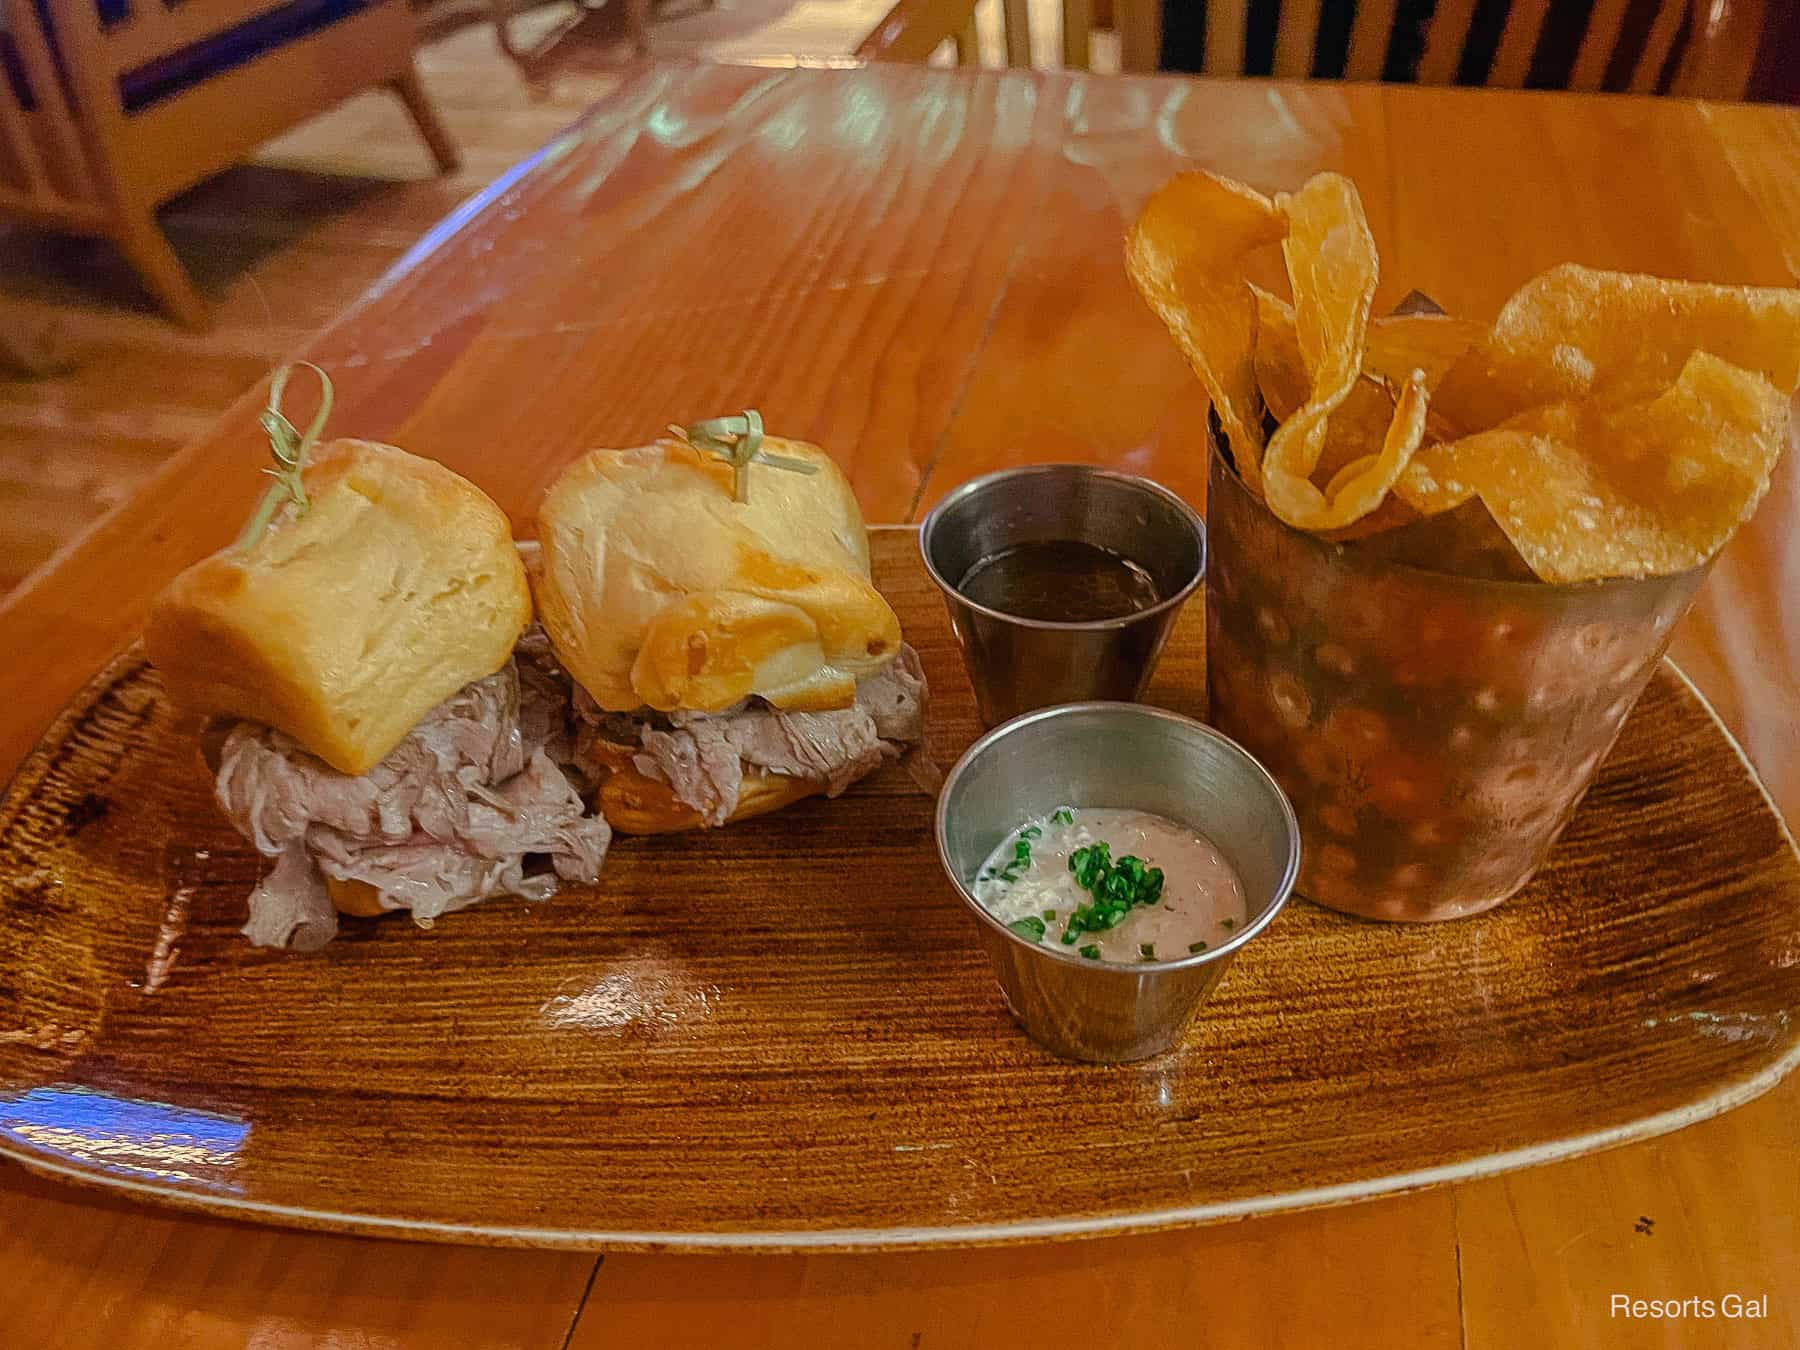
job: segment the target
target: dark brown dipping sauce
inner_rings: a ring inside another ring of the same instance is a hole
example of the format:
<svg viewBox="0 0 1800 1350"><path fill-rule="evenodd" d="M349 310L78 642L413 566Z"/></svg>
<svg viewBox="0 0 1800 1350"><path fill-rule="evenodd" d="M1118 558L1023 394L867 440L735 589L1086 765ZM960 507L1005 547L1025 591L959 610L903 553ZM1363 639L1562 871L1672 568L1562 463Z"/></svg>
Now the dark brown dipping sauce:
<svg viewBox="0 0 1800 1350"><path fill-rule="evenodd" d="M960 580L956 589L972 602L1018 617L1047 622L1092 622L1126 616L1154 605L1160 600L1154 581L1142 567L1119 554L1082 541L1062 540L1025 543L977 561Z"/></svg>

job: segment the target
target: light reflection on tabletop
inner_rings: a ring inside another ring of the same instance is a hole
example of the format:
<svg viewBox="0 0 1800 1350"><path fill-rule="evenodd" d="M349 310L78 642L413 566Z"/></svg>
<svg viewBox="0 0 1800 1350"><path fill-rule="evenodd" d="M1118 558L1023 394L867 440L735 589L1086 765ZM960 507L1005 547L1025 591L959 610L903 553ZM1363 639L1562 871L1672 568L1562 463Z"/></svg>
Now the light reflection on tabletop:
<svg viewBox="0 0 1800 1350"><path fill-rule="evenodd" d="M97 1171L116 1176L185 1181L217 1191L240 1193L243 1187L233 1178L251 1125L242 1119L162 1103L125 1098L86 1088L58 1085L0 1095L0 1140L26 1145L31 1152L67 1161L86 1171Z"/></svg>
<svg viewBox="0 0 1800 1350"><path fill-rule="evenodd" d="M541 1006L540 1018L544 1026L616 1034L633 1030L660 1035L695 1030L711 1016L722 996L718 986L697 983L671 962L649 957L627 962L584 987L554 995Z"/></svg>

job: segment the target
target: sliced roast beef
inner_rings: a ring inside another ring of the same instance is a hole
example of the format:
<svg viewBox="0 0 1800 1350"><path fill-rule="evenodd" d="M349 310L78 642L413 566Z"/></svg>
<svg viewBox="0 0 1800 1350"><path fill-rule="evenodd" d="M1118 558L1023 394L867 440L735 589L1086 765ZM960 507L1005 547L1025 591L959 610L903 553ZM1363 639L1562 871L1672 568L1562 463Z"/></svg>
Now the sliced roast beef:
<svg viewBox="0 0 1800 1350"><path fill-rule="evenodd" d="M257 946L289 947L302 952L317 951L328 943L338 932L338 917L322 878L303 844L297 842L279 853L274 869L259 882L249 899L250 919L242 931Z"/></svg>
<svg viewBox="0 0 1800 1350"><path fill-rule="evenodd" d="M362 776L342 775L284 734L259 724L238 723L224 740L215 789L219 804L239 830L278 865L252 895L247 935L260 945L322 946L337 928L322 878L363 882L375 888L386 907L408 909L419 923L501 893L542 900L555 893L557 879L595 882L611 837L605 819L589 813L577 789L552 756L571 749L569 698L533 653L526 653L495 674L470 685L429 713L380 764Z"/></svg>
<svg viewBox="0 0 1800 1350"><path fill-rule="evenodd" d="M832 797L924 737L926 685L916 651L904 645L896 660L859 684L853 707L825 712L785 712L757 702L720 714L676 713L637 725L637 739L642 748L633 761L640 772L669 785L676 797L699 812L709 825L724 824L738 804L744 766L816 782ZM610 714L601 734L616 739L625 729Z"/></svg>

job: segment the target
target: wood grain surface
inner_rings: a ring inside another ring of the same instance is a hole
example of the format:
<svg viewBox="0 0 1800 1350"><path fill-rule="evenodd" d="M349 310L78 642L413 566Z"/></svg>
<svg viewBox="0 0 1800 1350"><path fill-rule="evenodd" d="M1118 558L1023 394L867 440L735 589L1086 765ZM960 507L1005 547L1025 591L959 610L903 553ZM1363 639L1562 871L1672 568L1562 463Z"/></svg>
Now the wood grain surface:
<svg viewBox="0 0 1800 1350"><path fill-rule="evenodd" d="M307 348L353 378L340 426L377 434L435 424L445 439L411 446L475 473L516 513L582 436L616 441L679 416L782 395L782 430L828 438L857 474L872 519L898 519L980 466L1066 456L1149 471L1196 496L1203 462L1192 450L1201 400L1118 270L1118 240L1135 205L1166 172L1197 161L1275 189L1331 166L1357 175L1383 255L1383 304L1417 285L1463 313L1486 315L1530 273L1565 259L1722 281L1791 285L1800 271L1800 119L1790 110L1547 95L924 72L781 72L656 68L420 250L377 293ZM1226 1306L1217 1324L1251 1344L1788 1346L1800 1325L1800 1178L1794 1167L1800 1088L1793 1079L1757 1103L1663 1140L1411 1199L1173 1235L1079 1244L1080 1306L1095 1308L1118 1345L1190 1345L1210 1322L1168 1314L1173 1271L1218 1270L1218 1283L1175 1287ZM519 1305L476 1340L537 1345L529 1328L574 1323L577 1341L604 1344L621 1327L712 1345L1094 1344L1093 1318L1021 1316L1012 1291L1054 1258L1048 1249L941 1257L608 1258L585 1299L551 1276L563 1255L499 1253ZM190 1344L304 1343L296 1324L351 1343L428 1345L441 1289L389 1244L291 1234L270 1238L269 1262L332 1273L280 1303L245 1296L234 1280L248 1229L131 1212L13 1174L0 1178L9 1218L0 1284L63 1277L52 1344L112 1345L127 1310L171 1297L190 1315ZM177 568L227 537L254 490L254 395L0 610L12 661L0 667L0 762L16 763L68 699L140 625L146 598ZM1800 807L1794 602L1800 481L1790 454L1759 514L1722 558L1674 651L1740 736L1790 819ZM1731 1290L1770 1298L1760 1321L1627 1322L1609 1316L1609 1296L1717 1298ZM430 411L474 380L513 415L460 426ZM530 260L549 273L573 251L591 268L634 257L640 270L526 290ZM41 1300L0 1303L0 1340L44 1343ZM517 398L517 372L581 349L560 380ZM960 261L914 223L943 198ZM1002 164L1006 209L984 211L978 183ZM864 193L812 191L853 161ZM704 218L748 211L756 229L708 234ZM794 331L839 339L825 351L778 341ZM369 1299L399 1300L413 1316L388 1318Z"/></svg>
<svg viewBox="0 0 1800 1350"><path fill-rule="evenodd" d="M316 1227L512 1245L899 1249L933 1243L1033 1240L1317 1205L1543 1161L1678 1127L1767 1089L1800 1053L1800 968L1779 959L1800 944L1800 858L1733 748L1698 700L1667 672L1654 681L1549 864L1526 892L1480 923L1380 926L1297 903L1242 953L1174 1054L1111 1068L1058 1062L1015 1031L935 851L931 799L894 765L834 801L813 800L729 829L617 841L598 887L565 886L555 903L491 902L421 931L400 919L358 920L316 959L252 948L239 934L246 894L265 865L218 815L194 736L135 647L82 694L0 799L0 1029L0 1151L39 1167L200 1210ZM982 730L946 616L908 528L874 533L875 573L932 684L929 754L947 768ZM1203 608L1185 606L1146 699L1193 716L1206 710Z"/></svg>

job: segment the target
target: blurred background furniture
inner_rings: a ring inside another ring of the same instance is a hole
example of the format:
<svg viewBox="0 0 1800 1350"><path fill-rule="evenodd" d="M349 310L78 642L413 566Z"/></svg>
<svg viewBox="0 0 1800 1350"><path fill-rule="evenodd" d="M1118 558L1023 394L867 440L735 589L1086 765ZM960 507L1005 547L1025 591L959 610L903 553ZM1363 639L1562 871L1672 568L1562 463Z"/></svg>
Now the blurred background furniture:
<svg viewBox="0 0 1800 1350"><path fill-rule="evenodd" d="M205 325L207 306L156 222L156 206L240 159L263 142L363 89L384 85L400 97L442 171L456 167L457 151L424 92L413 63L414 21L402 0L58 0L0 0L0 215L113 240L167 313L188 327Z"/></svg>
<svg viewBox="0 0 1800 1350"><path fill-rule="evenodd" d="M1159 69L1162 24L1159 0L985 0L986 5L999 5L999 27L1006 66L1027 67L1044 62L1034 59L1033 38L1049 25L1056 29L1054 47L1060 47L1060 65L1072 69L1094 69L1093 39L1097 33L1117 34L1119 70L1138 74ZM978 16L984 0L899 0L856 50L862 59L918 62L930 60L946 42L953 45L958 64L983 64L983 56Z"/></svg>
<svg viewBox="0 0 1800 1350"><path fill-rule="evenodd" d="M1006 65L1031 65L1032 26L1060 21L1063 65L1090 69L1094 32L1108 28L1117 35L1119 69L1130 72L1166 69L1222 76L1265 76L1625 92L1739 99L1749 90L1766 24L1765 0L1331 0L1110 0L1102 13L1091 0L1047 0L899 0L858 50L868 60L921 61L951 43L961 63L981 63L976 20L982 5L999 5ZM1775 74L1782 64L1763 55L1763 66Z"/></svg>
<svg viewBox="0 0 1800 1350"><path fill-rule="evenodd" d="M570 44L622 47L633 57L649 55L651 22L673 6L666 0L542 0L487 0L501 50L532 80L544 78L558 52ZM515 35L515 20L528 11L545 7L549 2L566 11L555 27L523 42ZM716 0L691 0L678 6L684 14L712 8Z"/></svg>

